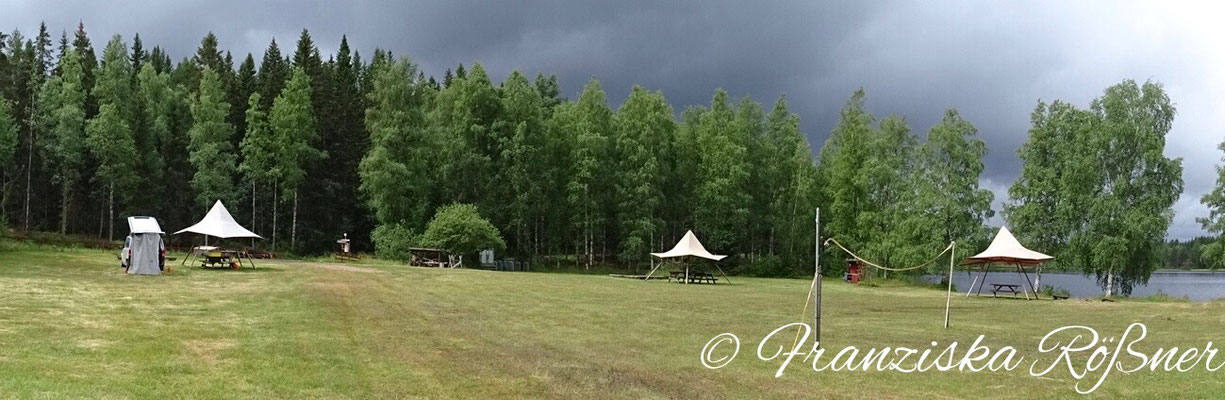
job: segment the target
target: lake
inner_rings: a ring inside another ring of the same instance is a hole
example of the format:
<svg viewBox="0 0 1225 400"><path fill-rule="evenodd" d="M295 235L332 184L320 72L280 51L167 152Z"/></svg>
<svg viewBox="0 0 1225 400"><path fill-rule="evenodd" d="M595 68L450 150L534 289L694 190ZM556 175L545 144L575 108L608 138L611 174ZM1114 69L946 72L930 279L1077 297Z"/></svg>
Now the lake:
<svg viewBox="0 0 1225 400"><path fill-rule="evenodd" d="M1135 286L1131 295L1136 298L1162 293L1179 298L1185 297L1194 301L1206 301L1225 298L1225 272L1216 273L1208 272L1154 272L1148 284ZM1064 289L1068 291L1071 297L1090 297L1103 296L1104 292L1093 276L1085 276L1078 273L1042 273L1040 285ZM1015 272L999 272L993 271L986 276L987 285L983 288L982 293L988 295L992 283L1007 284L1018 284L1027 289L1022 276ZM964 271L959 271L953 274L953 284L963 294L968 290L978 273L969 274ZM923 280L930 282L940 282L942 277L934 275L924 275ZM1029 278L1034 279L1034 274L1030 271Z"/></svg>

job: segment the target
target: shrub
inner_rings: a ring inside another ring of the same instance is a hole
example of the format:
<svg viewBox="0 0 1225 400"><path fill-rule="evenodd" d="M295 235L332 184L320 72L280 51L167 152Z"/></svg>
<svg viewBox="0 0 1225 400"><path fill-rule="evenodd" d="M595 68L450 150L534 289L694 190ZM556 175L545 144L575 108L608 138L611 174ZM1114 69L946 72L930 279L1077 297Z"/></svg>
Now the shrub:
<svg viewBox="0 0 1225 400"><path fill-rule="evenodd" d="M479 252L486 249L501 250L505 248L505 244L497 228L486 219L482 217L474 205L457 203L441 207L430 222L421 238L421 243L426 246L441 249L453 254L470 256L474 256Z"/></svg>
<svg viewBox="0 0 1225 400"><path fill-rule="evenodd" d="M399 224L387 224L385 225L380 225L373 230L371 237L374 242L377 254L383 258L402 261L409 261L411 257L409 249L417 242L418 237L411 229Z"/></svg>

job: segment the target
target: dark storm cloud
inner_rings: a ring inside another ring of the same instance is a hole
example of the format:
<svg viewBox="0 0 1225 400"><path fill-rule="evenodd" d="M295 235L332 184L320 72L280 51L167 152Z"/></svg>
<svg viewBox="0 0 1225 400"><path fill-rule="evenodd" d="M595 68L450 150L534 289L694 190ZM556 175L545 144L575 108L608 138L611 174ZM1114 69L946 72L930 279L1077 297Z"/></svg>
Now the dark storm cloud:
<svg viewBox="0 0 1225 400"><path fill-rule="evenodd" d="M1172 9L1143 3L1029 2L848 2L836 5L813 2L666 2L651 1L589 2L260 2L158 2L123 4L96 2L5 2L0 26L32 33L44 19L53 30L72 29L82 19L97 48L112 34L140 33L147 46L162 44L176 59L191 55L203 35L212 30L238 60L250 51L258 59L273 36L288 55L301 29L307 27L325 55L335 51L342 33L367 58L376 45L410 57L435 77L459 63L481 62L497 81L513 69L559 75L564 95L573 98L590 77L599 78L615 107L635 84L664 91L676 108L707 103L716 87L738 96L751 96L767 106L784 93L816 148L829 134L843 101L859 86L867 89L869 109L880 118L890 114L903 114L920 135L953 106L976 125L990 150L982 183L1003 200L1021 165L1015 151L1025 139L1029 115L1037 101L1061 99L1085 106L1106 87L1127 79L1162 81L1180 109L1166 154L1184 158L1186 192L1177 205L1171 237L1184 238L1203 233L1193 219L1206 213L1197 199L1211 187L1222 133L1213 124L1224 113L1225 55L1211 40L1225 34L1211 18L1212 10Z"/></svg>

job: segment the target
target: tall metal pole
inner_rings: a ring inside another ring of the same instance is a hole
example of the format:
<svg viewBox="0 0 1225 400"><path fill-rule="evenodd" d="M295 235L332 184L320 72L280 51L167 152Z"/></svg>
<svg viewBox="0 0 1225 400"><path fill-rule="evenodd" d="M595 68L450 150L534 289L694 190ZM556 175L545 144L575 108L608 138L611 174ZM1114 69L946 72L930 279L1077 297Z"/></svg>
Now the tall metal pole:
<svg viewBox="0 0 1225 400"><path fill-rule="evenodd" d="M945 329L949 328L950 324L951 293L953 271L956 254L955 245L955 241L951 243L950 250L950 264L948 278L948 287L946 295L946 309L944 321L944 327Z"/></svg>
<svg viewBox="0 0 1225 400"><path fill-rule="evenodd" d="M821 324L821 291L822 287L821 276L821 270L819 262L820 253L819 208L815 210L814 225L814 291L813 295L814 307L814 322L813 327L814 345L818 345L820 340Z"/></svg>

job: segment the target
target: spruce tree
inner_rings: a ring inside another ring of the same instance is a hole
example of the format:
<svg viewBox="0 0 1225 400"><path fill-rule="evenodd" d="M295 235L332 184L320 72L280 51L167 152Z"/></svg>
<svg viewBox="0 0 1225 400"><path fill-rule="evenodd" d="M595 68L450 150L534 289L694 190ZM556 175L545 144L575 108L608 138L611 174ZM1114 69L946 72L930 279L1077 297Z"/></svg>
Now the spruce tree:
<svg viewBox="0 0 1225 400"><path fill-rule="evenodd" d="M190 164L195 167L195 173L191 180L192 186L195 191L196 206L206 209L215 201L232 202L235 192L233 185L233 180L236 167L232 144L233 128L226 120L230 109L218 75L210 68L205 67L201 72L198 91L192 96L191 109L192 124L189 133L188 151Z"/></svg>

